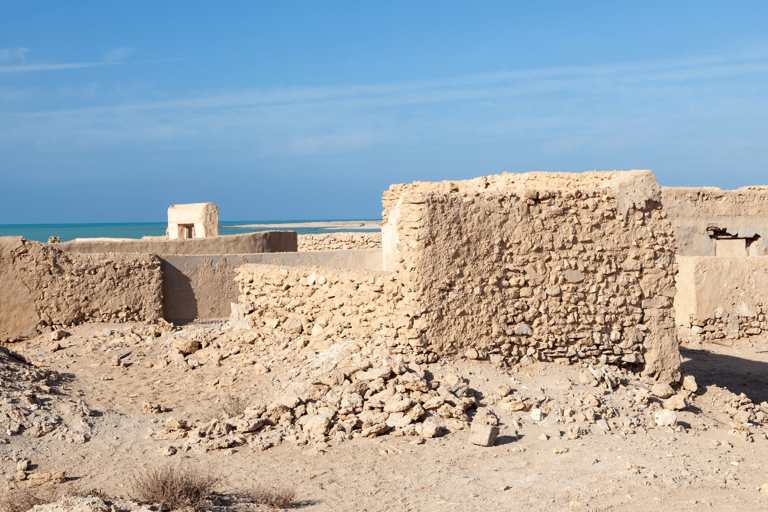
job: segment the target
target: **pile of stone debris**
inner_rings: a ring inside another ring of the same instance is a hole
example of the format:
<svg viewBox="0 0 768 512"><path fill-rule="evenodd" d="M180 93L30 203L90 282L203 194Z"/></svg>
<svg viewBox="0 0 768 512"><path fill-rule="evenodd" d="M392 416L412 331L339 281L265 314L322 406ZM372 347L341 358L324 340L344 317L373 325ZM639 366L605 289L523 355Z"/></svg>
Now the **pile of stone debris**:
<svg viewBox="0 0 768 512"><path fill-rule="evenodd" d="M468 411L477 405L476 393L468 387L466 380L453 375L441 382L426 373L419 365L405 362L401 357L386 356L381 358L369 358L356 365L334 369L313 379L307 393L281 396L270 404L253 405L236 417L223 418L196 425L185 420L173 419L166 420L164 432L151 433L151 439L173 441L183 450L193 448L212 450L247 444L255 450L264 450L282 442L303 445L309 442L323 442L329 439L340 441L360 437L372 437L385 434L429 438L438 436L443 428L462 429L469 424ZM175 446L165 450L170 454L176 451Z"/></svg>
<svg viewBox="0 0 768 512"><path fill-rule="evenodd" d="M225 336L201 344L188 340L197 350L182 349L184 337L172 342L175 364L194 366L212 358L202 355L202 344L218 354L235 353L269 373L277 357L291 374L291 382L303 391L283 395L269 403L251 404L238 414L197 422L174 418L167 420L162 430L149 434L154 440L172 442L163 449L166 455L191 449L214 450L246 445L255 450L264 450L284 442L298 446L382 435L431 437L466 429L473 431L469 441L482 446L491 446L501 431L516 435L523 422L537 426L544 436L574 439L591 434L616 433L622 435L645 434L651 428L673 429L679 432L704 430L715 426L696 416L679 422L678 413L694 410L702 392L692 375L686 375L676 387L645 380L640 376L620 367L584 365L583 371L572 381L564 377L551 388L539 388L526 381L525 371L488 368L509 375L508 383L483 392L470 386L471 376L461 377L460 365L445 359L425 365L415 354L395 355L383 346L374 347L346 342L355 353L336 366L319 365L304 359L309 348L297 343L292 356L290 346L276 346L252 332L239 334L235 339ZM749 417L736 412L730 433L746 439L750 421L760 424L768 417L759 407L729 393ZM216 365L242 365L240 361L219 356L212 359ZM245 356L245 352L262 353L257 345L273 346L259 357ZM162 412L149 404L145 412ZM242 338L249 335L256 338L249 344ZM234 344L234 351L227 351L227 343Z"/></svg>
<svg viewBox="0 0 768 512"><path fill-rule="evenodd" d="M24 357L4 347L0 347L0 436L10 436L20 434L32 437L41 437L48 434L60 440L78 443L83 443L88 440L92 426L90 418L92 413L81 400L69 400L59 393L60 376L57 372L44 371L28 364ZM7 439L0 437L0 443L4 444L9 443Z"/></svg>

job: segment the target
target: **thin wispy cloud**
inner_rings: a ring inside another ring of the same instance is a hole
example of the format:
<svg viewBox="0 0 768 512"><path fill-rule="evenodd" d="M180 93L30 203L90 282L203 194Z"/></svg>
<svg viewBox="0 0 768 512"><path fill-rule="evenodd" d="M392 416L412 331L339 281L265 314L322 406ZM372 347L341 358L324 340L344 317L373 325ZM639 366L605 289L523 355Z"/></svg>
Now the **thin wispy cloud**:
<svg viewBox="0 0 768 512"><path fill-rule="evenodd" d="M0 61L16 59L23 61L25 60L25 55L29 50L28 48L18 47L16 48L0 48Z"/></svg>
<svg viewBox="0 0 768 512"><path fill-rule="evenodd" d="M108 62L114 62L121 61L136 51L130 47L117 47L119 48L114 48L102 53L104 60Z"/></svg>
<svg viewBox="0 0 768 512"><path fill-rule="evenodd" d="M20 47L11 49L5 48L0 48L0 62L11 60L20 60L22 63L0 65L0 73L20 73L82 69L108 65L120 64L128 56L134 53L134 49L129 47L121 47L111 49L102 53L103 57L103 61L64 63L50 63L40 62L36 63L26 62L26 54L30 49Z"/></svg>
<svg viewBox="0 0 768 512"><path fill-rule="evenodd" d="M407 144L416 141L452 141L456 144L511 140L539 141L532 147L557 156L590 149L614 152L633 145L669 143L707 120L738 118L742 127L768 113L768 97L764 94L768 76L768 52L756 51L736 57L710 56L680 59L505 71L401 82L313 87L289 87L260 90L228 90L173 99L155 100L162 92L139 89L133 98L122 97L116 105L104 87L91 87L88 102L74 108L36 110L27 108L5 113L7 121L0 134L7 139L30 141L41 149L101 146L142 141L150 143L202 140L252 148L261 153L305 155L348 152L383 143ZM123 58L130 53L116 50L109 55Z"/></svg>

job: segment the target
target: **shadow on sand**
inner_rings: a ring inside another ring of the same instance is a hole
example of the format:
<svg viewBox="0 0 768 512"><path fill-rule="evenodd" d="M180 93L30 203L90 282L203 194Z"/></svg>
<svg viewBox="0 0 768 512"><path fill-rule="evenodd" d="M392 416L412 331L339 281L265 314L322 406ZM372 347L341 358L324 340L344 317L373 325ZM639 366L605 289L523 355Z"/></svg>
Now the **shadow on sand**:
<svg viewBox="0 0 768 512"><path fill-rule="evenodd" d="M712 353L704 349L693 349L680 347L681 356L685 359L689 359L682 364L684 373L694 375L699 386L717 385L737 394L743 393L755 403L760 403L768 400L768 363L730 355Z"/></svg>

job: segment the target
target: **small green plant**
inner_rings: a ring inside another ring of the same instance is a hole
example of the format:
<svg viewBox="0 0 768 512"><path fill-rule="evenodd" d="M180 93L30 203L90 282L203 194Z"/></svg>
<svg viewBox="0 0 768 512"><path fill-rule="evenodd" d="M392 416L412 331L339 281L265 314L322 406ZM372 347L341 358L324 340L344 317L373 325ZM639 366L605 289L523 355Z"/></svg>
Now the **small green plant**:
<svg viewBox="0 0 768 512"><path fill-rule="evenodd" d="M163 466L154 468L149 468L133 474L129 481L130 497L139 502L147 504L158 504L163 511L177 510L183 507L191 507L196 508L211 496L221 483L221 478L207 471L202 470L196 467L176 466Z"/></svg>

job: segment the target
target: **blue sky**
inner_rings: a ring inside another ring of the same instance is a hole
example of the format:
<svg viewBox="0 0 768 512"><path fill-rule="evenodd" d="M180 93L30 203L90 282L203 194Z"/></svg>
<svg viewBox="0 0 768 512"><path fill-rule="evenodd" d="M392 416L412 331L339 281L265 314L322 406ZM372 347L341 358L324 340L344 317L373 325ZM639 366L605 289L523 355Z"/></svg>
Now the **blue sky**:
<svg viewBox="0 0 768 512"><path fill-rule="evenodd" d="M417 2L170 2L30 2L3 2L0 19L0 223L163 221L169 204L208 201L218 204L221 220L263 220L379 218L381 193L392 183L466 178L503 172L653 169L663 185L735 187L768 183L768 2Z"/></svg>

